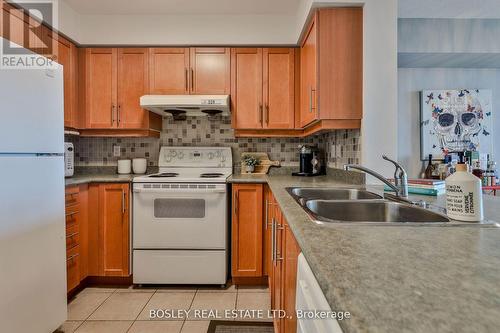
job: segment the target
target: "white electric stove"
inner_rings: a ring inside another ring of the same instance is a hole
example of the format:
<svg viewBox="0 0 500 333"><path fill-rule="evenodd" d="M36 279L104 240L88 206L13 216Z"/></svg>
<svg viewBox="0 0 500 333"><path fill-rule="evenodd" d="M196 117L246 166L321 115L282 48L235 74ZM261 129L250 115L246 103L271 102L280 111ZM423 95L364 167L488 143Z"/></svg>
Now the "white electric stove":
<svg viewBox="0 0 500 333"><path fill-rule="evenodd" d="M133 283L138 284L225 284L227 276L228 240L228 201L226 180L232 174L232 156L230 147L161 147L159 161L159 173L137 177L133 181Z"/></svg>

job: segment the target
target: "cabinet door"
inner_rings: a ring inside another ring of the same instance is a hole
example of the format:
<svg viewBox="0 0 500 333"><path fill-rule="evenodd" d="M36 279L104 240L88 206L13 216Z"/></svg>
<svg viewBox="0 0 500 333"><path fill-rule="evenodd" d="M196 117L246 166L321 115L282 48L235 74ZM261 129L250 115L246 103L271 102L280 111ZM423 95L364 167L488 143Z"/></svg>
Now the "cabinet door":
<svg viewBox="0 0 500 333"><path fill-rule="evenodd" d="M148 112L140 107L140 97L149 93L149 84L148 49L144 48L123 48L118 50L118 66L117 83L118 87L117 124L120 128L148 128Z"/></svg>
<svg viewBox="0 0 500 333"><path fill-rule="evenodd" d="M117 64L117 50L109 48L90 48L86 50L86 85L85 89L86 93L86 106L87 104L86 114L87 128L115 128L117 125L117 110L116 106L117 94L116 80Z"/></svg>
<svg viewBox="0 0 500 333"><path fill-rule="evenodd" d="M264 235L263 260L263 275L271 277L272 265L272 221L274 217L274 198L271 191L267 185L264 188L264 217L263 221Z"/></svg>
<svg viewBox="0 0 500 333"><path fill-rule="evenodd" d="M296 333L297 323L295 313L296 284L297 280L297 264L298 256L300 253L300 249L290 228L283 218L285 228L283 242L284 253L282 287L282 299L283 301L282 308L287 313L287 317L282 320L282 332L287 333Z"/></svg>
<svg viewBox="0 0 500 333"><path fill-rule="evenodd" d="M263 116L262 91L262 49L258 48L235 48L231 50L231 98L233 114L233 127L236 129L258 129L262 128Z"/></svg>
<svg viewBox="0 0 500 333"><path fill-rule="evenodd" d="M43 25L37 21L25 14L24 10L16 8L2 1L1 25L2 35L5 38L16 44L40 54L42 54L47 42Z"/></svg>
<svg viewBox="0 0 500 333"><path fill-rule="evenodd" d="M263 245L262 238L262 220L263 184L233 184L233 191L232 236L232 275L235 277L258 277L262 276L262 251Z"/></svg>
<svg viewBox="0 0 500 333"><path fill-rule="evenodd" d="M64 101L64 126L73 128L77 127L77 76L76 78L77 70L77 53L76 46L62 37L48 30L48 35L51 39L53 45L56 49L54 52L56 61L63 66Z"/></svg>
<svg viewBox="0 0 500 333"><path fill-rule="evenodd" d="M283 241L283 228L282 214L280 209L278 205L274 205L275 213L275 249L275 260L273 264L272 282L271 293L271 302L274 310L279 310L283 309L282 296L283 298L283 291L282 287L283 281L283 247L282 249ZM274 323L275 331L282 333L282 320L279 318L275 318Z"/></svg>
<svg viewBox="0 0 500 333"><path fill-rule="evenodd" d="M303 127L307 125L318 118L317 101L317 26L317 13L311 22L300 49L301 78L300 93L301 91L300 102L300 125Z"/></svg>
<svg viewBox="0 0 500 333"><path fill-rule="evenodd" d="M230 94L230 48L190 48L190 94Z"/></svg>
<svg viewBox="0 0 500 333"><path fill-rule="evenodd" d="M264 120L263 127L270 129L287 129L294 128L294 114L295 110L294 106L295 100L294 87L295 81L294 77L295 59L295 49L291 48L265 48L263 51L263 88L264 110Z"/></svg>
<svg viewBox="0 0 500 333"><path fill-rule="evenodd" d="M129 208L128 206L129 184L102 184L99 189L99 271L101 276L129 276Z"/></svg>
<svg viewBox="0 0 500 333"><path fill-rule="evenodd" d="M150 58L150 90L151 94L189 94L189 48L152 48L149 50Z"/></svg>

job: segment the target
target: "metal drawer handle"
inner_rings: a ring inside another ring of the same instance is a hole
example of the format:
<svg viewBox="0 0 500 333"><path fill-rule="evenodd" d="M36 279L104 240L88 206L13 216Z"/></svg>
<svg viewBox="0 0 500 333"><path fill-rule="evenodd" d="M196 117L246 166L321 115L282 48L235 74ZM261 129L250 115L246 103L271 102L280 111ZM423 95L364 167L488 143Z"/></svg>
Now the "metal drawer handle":
<svg viewBox="0 0 500 333"><path fill-rule="evenodd" d="M75 254L67 258L67 261L71 261L77 257L79 256L79 254Z"/></svg>
<svg viewBox="0 0 500 333"><path fill-rule="evenodd" d="M79 213L79 211L72 211L74 212L66 213L66 217L70 217L74 215Z"/></svg>
<svg viewBox="0 0 500 333"><path fill-rule="evenodd" d="M79 234L79 232L75 232L71 234L66 236L67 239L71 238Z"/></svg>

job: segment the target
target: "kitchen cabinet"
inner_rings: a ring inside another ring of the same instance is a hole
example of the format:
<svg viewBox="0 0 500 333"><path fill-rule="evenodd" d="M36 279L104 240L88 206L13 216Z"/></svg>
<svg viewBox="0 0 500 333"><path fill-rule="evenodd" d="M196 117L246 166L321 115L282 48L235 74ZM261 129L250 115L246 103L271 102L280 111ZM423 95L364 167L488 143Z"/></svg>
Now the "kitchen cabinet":
<svg viewBox="0 0 500 333"><path fill-rule="evenodd" d="M297 271L297 262L300 252L300 248L279 206L269 189L269 196L267 200L273 204L269 205L271 213L271 232L270 238L271 246L269 276L269 285L271 293L271 308L275 310L284 310L287 315L285 318L274 318L275 331L279 333L296 333L295 303Z"/></svg>
<svg viewBox="0 0 500 333"><path fill-rule="evenodd" d="M147 48L88 48L80 50L80 71L83 75L83 82L79 91L80 103L80 108L85 114L84 125L81 129L81 136L153 136L158 137L161 130L161 117L145 110L140 107L139 97L149 93L149 53Z"/></svg>
<svg viewBox="0 0 500 333"><path fill-rule="evenodd" d="M101 278L101 282L106 282L105 277L130 277L129 260L130 256L129 205L129 195L130 188L128 183L94 183L71 186L67 186L65 195L66 209L66 240L67 262L67 274L68 294L86 283L87 278Z"/></svg>
<svg viewBox="0 0 500 333"><path fill-rule="evenodd" d="M66 264L67 270L67 289L68 293L75 289L87 275L87 253L88 249L87 244L87 212L88 208L87 201L88 185L77 185L66 188L65 197L66 233L66 244L67 260Z"/></svg>
<svg viewBox="0 0 500 333"><path fill-rule="evenodd" d="M130 247L129 246L129 184L101 184L99 187L99 194L98 211L99 215L98 238L98 243L99 276L129 276Z"/></svg>
<svg viewBox="0 0 500 333"><path fill-rule="evenodd" d="M94 128L105 129L117 127L117 121L116 117L117 107L116 103L117 97L117 49L111 48L90 48L85 50L85 62L86 66L85 77L85 98L86 128Z"/></svg>
<svg viewBox="0 0 500 333"><path fill-rule="evenodd" d="M216 48L198 47L196 48L153 48L149 50L150 56L150 71L151 75L150 82L151 87L150 91L152 94L229 94L230 88L230 53L229 48Z"/></svg>
<svg viewBox="0 0 500 333"><path fill-rule="evenodd" d="M293 129L295 116L295 48L232 48L231 53L231 93L233 117L233 127L241 134L245 130ZM267 131L261 131L264 135Z"/></svg>
<svg viewBox="0 0 500 333"><path fill-rule="evenodd" d="M362 115L363 45L363 9L359 7L344 8L322 8L317 10L308 26L301 42L300 55L300 118L299 125L303 128L306 135L317 131L327 129L337 129L360 128Z"/></svg>
<svg viewBox="0 0 500 333"><path fill-rule="evenodd" d="M272 269L272 222L274 218L275 212L274 208L276 204L273 196L271 191L268 186L264 186L264 218L263 222L264 230L264 235L263 258L263 275L269 277Z"/></svg>
<svg viewBox="0 0 500 333"><path fill-rule="evenodd" d="M53 60L54 60L63 66L64 106L64 126L70 128L78 128L78 91L77 87L78 81L78 53L75 45L63 37L47 28L45 28L48 42L52 43L53 51Z"/></svg>
<svg viewBox="0 0 500 333"><path fill-rule="evenodd" d="M189 94L189 48L152 48L149 50L150 64L150 94Z"/></svg>
<svg viewBox="0 0 500 333"><path fill-rule="evenodd" d="M282 297L281 308L286 312L288 316L282 319L281 328L282 326L282 332L287 333L295 333L297 328L296 307L296 295L297 273L297 269L298 257L301 251L299 246L287 222L284 220L284 228L285 226L282 242L283 256L282 279L281 283Z"/></svg>
<svg viewBox="0 0 500 333"><path fill-rule="evenodd" d="M295 48L265 48L263 51L263 94L264 114L262 126L265 129L294 129L295 93Z"/></svg>
<svg viewBox="0 0 500 333"><path fill-rule="evenodd" d="M190 49L190 94L224 95L230 94L230 48L216 48L198 47Z"/></svg>
<svg viewBox="0 0 500 333"><path fill-rule="evenodd" d="M148 125L148 120L149 112L140 107L139 100L141 96L148 94L149 90L149 71L148 50L145 48L124 48L118 49L117 90L117 126L120 128L146 128Z"/></svg>
<svg viewBox="0 0 500 333"><path fill-rule="evenodd" d="M47 41L44 32L44 27L36 20L27 15L23 10L17 8L3 1L1 2L2 12L0 18L0 22L1 36L20 46L31 50L36 53L43 54L45 50Z"/></svg>
<svg viewBox="0 0 500 333"><path fill-rule="evenodd" d="M318 118L316 94L317 90L317 82L316 78L318 77L317 68L317 27L318 15L315 15L312 20L308 28L302 43L300 51L301 55L300 59L301 63L300 68L301 73L300 102L300 124L302 128Z"/></svg>
<svg viewBox="0 0 500 333"><path fill-rule="evenodd" d="M236 48L231 50L231 73L232 80L231 97L233 120L233 127L236 129L258 129L262 128L263 115L262 92L262 48Z"/></svg>
<svg viewBox="0 0 500 333"><path fill-rule="evenodd" d="M246 277L262 277L263 229L263 184L233 184L232 191L232 274L233 278Z"/></svg>

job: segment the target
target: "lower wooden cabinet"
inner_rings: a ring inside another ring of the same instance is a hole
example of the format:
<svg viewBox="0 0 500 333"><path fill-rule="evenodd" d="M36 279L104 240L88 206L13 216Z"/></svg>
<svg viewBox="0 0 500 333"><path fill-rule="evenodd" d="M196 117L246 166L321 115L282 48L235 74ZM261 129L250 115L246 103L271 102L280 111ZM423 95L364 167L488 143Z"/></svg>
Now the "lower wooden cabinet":
<svg viewBox="0 0 500 333"><path fill-rule="evenodd" d="M263 250L263 217L263 184L233 184L232 193L233 197L232 204L232 276L237 278L240 277L263 277L263 272L262 256Z"/></svg>
<svg viewBox="0 0 500 333"><path fill-rule="evenodd" d="M98 184L70 186L66 188L66 239L67 261L67 289L69 293L74 289L87 277L105 277L109 276L128 277L130 273L130 251L129 210L130 193L129 184L125 183L98 183Z"/></svg>
<svg viewBox="0 0 500 333"><path fill-rule="evenodd" d="M287 314L286 318L276 318L274 322L276 333L295 333L297 323L295 315L295 306L297 275L297 262L300 248L271 190L267 185L257 184L233 184L232 213L232 272L234 284L242 284L247 281L240 278L257 277L267 277L271 294L271 308L275 310L284 310Z"/></svg>
<svg viewBox="0 0 500 333"><path fill-rule="evenodd" d="M129 246L129 184L101 184L99 187L99 194L98 210L99 216L98 220L99 224L98 229L98 244L99 276L129 276L129 255L130 251Z"/></svg>

